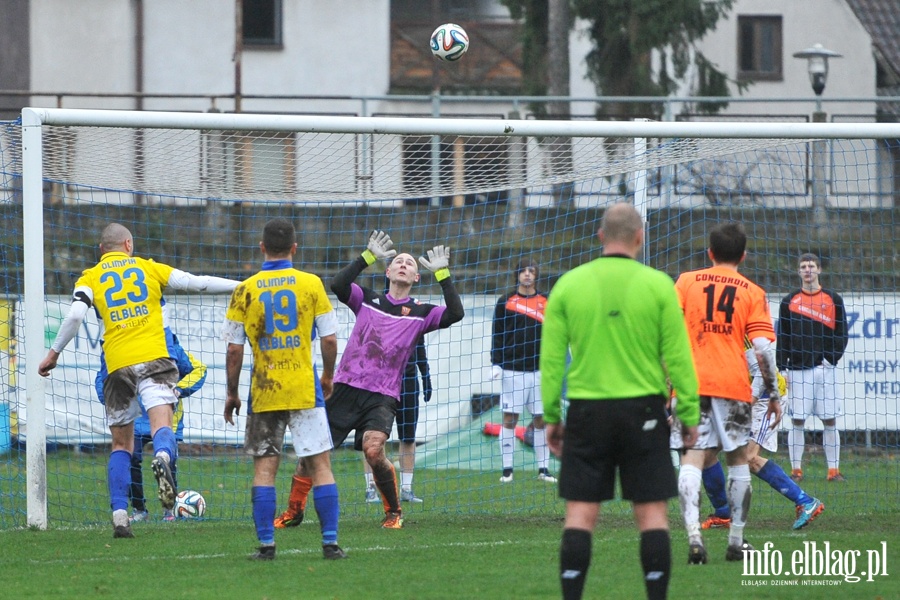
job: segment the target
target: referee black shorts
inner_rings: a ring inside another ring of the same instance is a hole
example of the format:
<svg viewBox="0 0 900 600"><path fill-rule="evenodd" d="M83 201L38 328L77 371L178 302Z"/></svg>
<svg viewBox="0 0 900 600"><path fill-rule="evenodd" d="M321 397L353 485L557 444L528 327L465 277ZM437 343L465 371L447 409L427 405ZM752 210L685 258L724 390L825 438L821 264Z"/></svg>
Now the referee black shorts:
<svg viewBox="0 0 900 600"><path fill-rule="evenodd" d="M601 502L615 498L615 479L618 471L623 499L639 503L661 501L677 496L677 480L669 449L669 428L665 407L665 399L661 396L616 400L570 400L566 421L559 487L561 497L567 500L587 502Z"/></svg>

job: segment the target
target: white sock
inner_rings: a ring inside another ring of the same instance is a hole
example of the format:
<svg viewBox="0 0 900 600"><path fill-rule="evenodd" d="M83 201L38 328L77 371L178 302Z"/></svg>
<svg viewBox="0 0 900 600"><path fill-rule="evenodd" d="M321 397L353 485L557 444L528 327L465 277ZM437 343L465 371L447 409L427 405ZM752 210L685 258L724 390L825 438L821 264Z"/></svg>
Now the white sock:
<svg viewBox="0 0 900 600"><path fill-rule="evenodd" d="M365 477L366 485L367 489L374 488L376 487L373 473L369 472L364 473Z"/></svg>
<svg viewBox="0 0 900 600"><path fill-rule="evenodd" d="M824 426L823 435L823 443L826 460L829 469L838 469L840 457L840 435L835 425Z"/></svg>
<svg viewBox="0 0 900 600"><path fill-rule="evenodd" d="M544 429L533 428L533 447L535 452L537 463L539 469L547 469L549 464L549 450L546 443L546 435Z"/></svg>
<svg viewBox="0 0 900 600"><path fill-rule="evenodd" d="M749 512L752 493L751 477L749 464L728 467L727 484L727 495L732 516L732 520L729 532L729 546L739 546L743 544L743 532Z"/></svg>
<svg viewBox="0 0 900 600"><path fill-rule="evenodd" d="M515 429L511 428L501 427L499 438L499 441L501 449L502 465L504 469L509 469L513 468L513 464L515 444Z"/></svg>
<svg viewBox="0 0 900 600"><path fill-rule="evenodd" d="M702 543L700 531L700 518L699 514L702 474L700 469L691 465L682 465L679 471L678 482L678 490L682 513L690 543Z"/></svg>
<svg viewBox="0 0 900 600"><path fill-rule="evenodd" d="M401 471L401 489L408 492L412 490L413 474L412 472L405 472Z"/></svg>
<svg viewBox="0 0 900 600"><path fill-rule="evenodd" d="M805 430L804 426L793 425L788 434L788 442L789 452L792 469L801 469L803 456L805 447Z"/></svg>
<svg viewBox="0 0 900 600"><path fill-rule="evenodd" d="M129 523L128 514L126 509L119 509L113 511L112 516L113 526L127 526Z"/></svg>

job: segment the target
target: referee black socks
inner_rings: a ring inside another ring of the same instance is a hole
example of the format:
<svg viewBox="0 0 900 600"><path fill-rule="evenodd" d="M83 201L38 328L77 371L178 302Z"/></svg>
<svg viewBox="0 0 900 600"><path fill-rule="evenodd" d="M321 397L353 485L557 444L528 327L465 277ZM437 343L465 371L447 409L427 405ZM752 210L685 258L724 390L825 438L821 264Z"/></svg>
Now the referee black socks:
<svg viewBox="0 0 900 600"><path fill-rule="evenodd" d="M643 570L648 600L666 599L667 591L671 568L671 549L669 531L662 529L642 531L640 538L640 557Z"/></svg>
<svg viewBox="0 0 900 600"><path fill-rule="evenodd" d="M581 599L587 574L591 560L592 546L592 533L582 529L565 529L563 532L560 553L560 577L563 600L576 600Z"/></svg>

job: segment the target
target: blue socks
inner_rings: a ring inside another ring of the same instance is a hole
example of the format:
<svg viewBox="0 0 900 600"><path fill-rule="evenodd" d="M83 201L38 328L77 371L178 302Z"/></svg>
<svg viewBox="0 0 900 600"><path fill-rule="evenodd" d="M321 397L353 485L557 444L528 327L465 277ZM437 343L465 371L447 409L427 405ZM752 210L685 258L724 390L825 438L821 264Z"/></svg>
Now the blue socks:
<svg viewBox="0 0 900 600"><path fill-rule="evenodd" d="M755 475L775 490L790 500L796 505L802 505L810 502L814 499L804 492L785 472L777 463L770 460ZM722 518L730 518L731 516L727 501L724 470L719 462L702 471L702 480L708 497L715 510L715 516Z"/></svg>
<svg viewBox="0 0 900 600"><path fill-rule="evenodd" d="M170 458L169 464L171 469L173 467L177 458L177 443L175 435L170 427L160 427L152 437L154 453L165 452Z"/></svg>
<svg viewBox="0 0 900 600"><path fill-rule="evenodd" d="M255 524L258 539L261 545L270 545L274 544L274 521L276 510L276 490L274 486L253 486L251 490L253 519Z"/></svg>
<svg viewBox="0 0 900 600"><path fill-rule="evenodd" d="M124 450L116 450L111 453L108 460L108 482L110 501L111 510L127 510L128 506L131 480L131 454Z"/></svg>
<svg viewBox="0 0 900 600"><path fill-rule="evenodd" d="M321 526L322 540L322 545L337 544L339 509L339 500L338 491L336 483L313 487L312 490L315 507Z"/></svg>
<svg viewBox="0 0 900 600"><path fill-rule="evenodd" d="M702 482L707 495L714 509L715 516L722 518L731 518L726 489L726 477L720 461L715 464L707 468L702 470Z"/></svg>
<svg viewBox="0 0 900 600"><path fill-rule="evenodd" d="M756 475L781 494L792 501L796 505L805 504L812 501L812 498L803 491L784 471L779 465L770 460L760 470Z"/></svg>

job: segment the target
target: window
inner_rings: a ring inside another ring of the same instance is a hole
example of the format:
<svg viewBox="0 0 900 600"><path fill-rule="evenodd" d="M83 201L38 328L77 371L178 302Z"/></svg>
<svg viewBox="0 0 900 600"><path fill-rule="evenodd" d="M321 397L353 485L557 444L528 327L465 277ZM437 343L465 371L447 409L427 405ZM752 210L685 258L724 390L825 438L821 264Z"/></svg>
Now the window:
<svg viewBox="0 0 900 600"><path fill-rule="evenodd" d="M738 16L738 79L743 81L750 80L760 80L779 81L783 80L782 65L782 16Z"/></svg>
<svg viewBox="0 0 900 600"><path fill-rule="evenodd" d="M406 193L418 197L406 200L406 204L428 204L433 193L433 184L437 184L442 192L442 204L458 206L492 202L507 202L509 195L509 158L506 138L477 137L471 138L444 136L440 139L438 181L432 181L432 136L405 136L402 143L403 185ZM453 189L464 189L480 188L493 191L453 195Z"/></svg>
<svg viewBox="0 0 900 600"><path fill-rule="evenodd" d="M248 46L282 46L282 0L242 0L243 45Z"/></svg>

